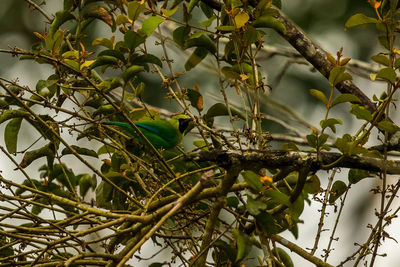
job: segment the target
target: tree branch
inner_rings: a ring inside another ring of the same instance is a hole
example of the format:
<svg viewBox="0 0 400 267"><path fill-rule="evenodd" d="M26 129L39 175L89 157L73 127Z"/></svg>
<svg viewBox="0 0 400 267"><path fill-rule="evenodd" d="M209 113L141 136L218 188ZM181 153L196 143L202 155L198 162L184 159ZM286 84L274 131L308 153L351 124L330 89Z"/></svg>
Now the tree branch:
<svg viewBox="0 0 400 267"><path fill-rule="evenodd" d="M310 39L305 33L288 18L281 12L280 12L277 18L279 20L284 24L286 28L286 32L285 34L278 32L281 36L287 40L293 47L325 77L328 78L333 65L326 57L327 52L317 44ZM376 109L376 105L355 85L350 81L345 81L336 85L336 88L342 93L347 93L355 95L359 98L362 104L366 106L373 113Z"/></svg>
<svg viewBox="0 0 400 267"><path fill-rule="evenodd" d="M400 174L400 161L360 156L348 156L335 152L320 152L317 160L317 154L312 152L294 151L266 150L244 150L228 151L214 150L212 151L203 151L198 154L190 156L190 158L197 161L211 161L224 168L229 170L233 166L242 170L248 169L257 171L262 168L281 168L291 166L295 166L299 169L307 164L308 160L313 160L311 170L315 171L323 169L332 169L336 167L353 168L361 169L374 172L378 172L383 171L385 164L388 174ZM338 161L339 157L343 159ZM322 167L328 165L330 167Z"/></svg>

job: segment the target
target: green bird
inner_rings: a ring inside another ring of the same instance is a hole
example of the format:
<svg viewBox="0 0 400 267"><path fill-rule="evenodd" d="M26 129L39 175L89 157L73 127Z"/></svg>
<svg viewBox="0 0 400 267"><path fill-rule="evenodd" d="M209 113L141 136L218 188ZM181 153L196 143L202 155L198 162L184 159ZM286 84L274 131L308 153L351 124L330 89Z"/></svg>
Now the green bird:
<svg viewBox="0 0 400 267"><path fill-rule="evenodd" d="M181 114L173 117L169 120L139 120L138 122L134 123L143 134L150 142L155 148L159 149L161 148L166 149L170 149L176 147L182 140L183 136L193 128L192 119L185 115ZM135 130L129 123L124 122L112 121L107 122L102 122L103 125L114 125L119 127L128 135L133 138L137 138L141 144L145 144L145 141L139 138Z"/></svg>

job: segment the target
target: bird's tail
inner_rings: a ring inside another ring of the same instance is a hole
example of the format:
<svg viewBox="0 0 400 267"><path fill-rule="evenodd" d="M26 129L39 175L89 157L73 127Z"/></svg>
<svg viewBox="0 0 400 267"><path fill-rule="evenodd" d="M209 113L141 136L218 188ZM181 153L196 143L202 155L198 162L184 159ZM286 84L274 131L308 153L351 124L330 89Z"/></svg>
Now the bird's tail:
<svg viewBox="0 0 400 267"><path fill-rule="evenodd" d="M107 122L102 122L103 125L113 125L118 126L123 128L127 128L125 129L129 128L130 125L129 124L125 122L109 121Z"/></svg>

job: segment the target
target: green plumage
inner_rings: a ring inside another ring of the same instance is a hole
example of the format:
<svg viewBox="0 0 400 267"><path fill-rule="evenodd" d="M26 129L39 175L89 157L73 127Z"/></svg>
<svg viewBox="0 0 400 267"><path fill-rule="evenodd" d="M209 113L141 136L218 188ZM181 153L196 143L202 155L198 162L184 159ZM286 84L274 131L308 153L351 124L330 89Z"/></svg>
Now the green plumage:
<svg viewBox="0 0 400 267"><path fill-rule="evenodd" d="M182 140L184 134L188 128L190 120L188 117L183 118L181 114L177 116L168 121L164 120L144 120L134 123L143 134L151 143L155 148L171 149L178 145ZM145 144L145 141L141 138L139 138L136 132L133 128L129 123L123 122L109 121L111 122L103 122L104 125L114 125L120 127L128 135L133 138L137 138L140 143Z"/></svg>

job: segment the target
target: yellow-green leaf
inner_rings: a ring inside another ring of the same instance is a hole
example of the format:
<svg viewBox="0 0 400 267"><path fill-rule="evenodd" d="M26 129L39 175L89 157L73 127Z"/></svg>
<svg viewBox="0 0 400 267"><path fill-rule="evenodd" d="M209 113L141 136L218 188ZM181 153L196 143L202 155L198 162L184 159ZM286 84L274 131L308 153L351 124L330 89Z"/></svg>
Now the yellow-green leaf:
<svg viewBox="0 0 400 267"><path fill-rule="evenodd" d="M352 16L346 21L345 25L345 29L347 29L358 26L367 26L370 24L375 24L379 21L376 19L371 17L367 17L366 15L359 13Z"/></svg>
<svg viewBox="0 0 400 267"><path fill-rule="evenodd" d="M165 21L165 19L157 16L153 16L148 18L142 23L142 27L141 31L148 36L150 36L158 26L160 24L164 21Z"/></svg>
<svg viewBox="0 0 400 267"><path fill-rule="evenodd" d="M356 96L352 94L341 94L332 101L332 106L334 106L341 103L350 102L355 103L359 103L361 102L359 98Z"/></svg>
<svg viewBox="0 0 400 267"><path fill-rule="evenodd" d="M390 61L388 57L384 55L380 54L376 55L371 56L371 59L375 62L381 64L385 66L389 66L390 65Z"/></svg>
<svg viewBox="0 0 400 267"><path fill-rule="evenodd" d="M275 18L271 16L261 16L261 17L255 20L253 24L254 27L257 28L271 28L285 35L286 33L286 28L284 24L282 22Z"/></svg>
<svg viewBox="0 0 400 267"><path fill-rule="evenodd" d="M173 9L169 10L165 9L162 8L161 10L164 15L168 17L172 16L179 8L178 4L177 7L176 5Z"/></svg>
<svg viewBox="0 0 400 267"><path fill-rule="evenodd" d="M144 70L144 68L143 66L133 65L123 72L122 76L124 80L124 81L128 81L133 78L140 72Z"/></svg>
<svg viewBox="0 0 400 267"><path fill-rule="evenodd" d="M199 23L203 26L206 27L207 27L211 26L212 22L216 19L216 16L214 15L212 16L206 20Z"/></svg>
<svg viewBox="0 0 400 267"><path fill-rule="evenodd" d="M260 176L252 171L245 171L241 173L246 183L252 188L257 191L261 191L263 187L263 185L261 181L260 180Z"/></svg>
<svg viewBox="0 0 400 267"><path fill-rule="evenodd" d="M310 94L317 99L320 100L323 104L327 105L328 104L328 100L326 96L325 97L324 93L316 89L310 89Z"/></svg>
<svg viewBox="0 0 400 267"><path fill-rule="evenodd" d="M119 14L116 18L116 25L120 25L122 24L129 23L129 19L126 15L122 14Z"/></svg>
<svg viewBox="0 0 400 267"><path fill-rule="evenodd" d="M249 15L246 13L241 13L237 14L234 18L236 27L239 28L243 27L248 21L249 19Z"/></svg>
<svg viewBox="0 0 400 267"><path fill-rule="evenodd" d="M395 71L391 68L387 67L388 68L384 68L378 71L376 78L380 78L393 84L396 82L396 75Z"/></svg>
<svg viewBox="0 0 400 267"><path fill-rule="evenodd" d="M351 110L350 112L355 115L358 119L366 120L367 121L371 121L372 119L372 115L370 111L364 107L356 104L352 104L351 106Z"/></svg>
<svg viewBox="0 0 400 267"><path fill-rule="evenodd" d="M400 127L393 123L389 121L380 121L378 124L378 128L383 131L387 131L388 133L392 134L400 130Z"/></svg>
<svg viewBox="0 0 400 267"><path fill-rule="evenodd" d="M128 3L128 16L131 20L136 21L136 20L144 8L144 5L139 3L138 1L133 1Z"/></svg>

